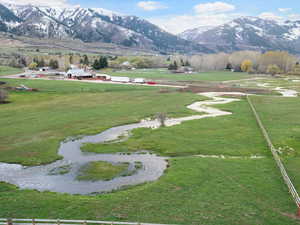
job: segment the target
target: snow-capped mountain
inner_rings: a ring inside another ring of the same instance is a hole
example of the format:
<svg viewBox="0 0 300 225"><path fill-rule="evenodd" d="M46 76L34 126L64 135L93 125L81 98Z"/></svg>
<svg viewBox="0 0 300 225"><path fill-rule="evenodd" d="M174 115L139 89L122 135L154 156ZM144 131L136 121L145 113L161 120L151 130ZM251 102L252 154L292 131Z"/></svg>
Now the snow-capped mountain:
<svg viewBox="0 0 300 225"><path fill-rule="evenodd" d="M171 52L175 51L182 52L209 52L210 50L200 45L191 42L166 32L147 21L134 16L126 16L103 9L99 8L83 8L79 7L67 8L63 8L27 5L0 5L0 31L9 32L18 35L42 38L71 39L78 39L87 42L101 42L112 43L130 47L134 47L153 50L163 52Z"/></svg>
<svg viewBox="0 0 300 225"><path fill-rule="evenodd" d="M214 26L203 26L196 28L187 30L179 34L180 37L187 40L192 39L197 36L205 32L214 28Z"/></svg>
<svg viewBox="0 0 300 225"><path fill-rule="evenodd" d="M203 32L197 30L197 29L185 31L181 36L186 39L192 41L202 44L217 51L225 51L227 52L239 50L285 50L294 53L300 53L300 21L287 21L282 23L271 20L268 20L255 17L241 17L223 25L213 28Z"/></svg>

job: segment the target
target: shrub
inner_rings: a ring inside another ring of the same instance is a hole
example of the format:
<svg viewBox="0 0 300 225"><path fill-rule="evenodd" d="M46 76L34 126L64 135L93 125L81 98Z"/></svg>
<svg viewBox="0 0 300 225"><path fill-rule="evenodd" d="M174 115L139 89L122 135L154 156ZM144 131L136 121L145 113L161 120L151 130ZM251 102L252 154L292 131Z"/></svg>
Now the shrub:
<svg viewBox="0 0 300 225"><path fill-rule="evenodd" d="M241 65L241 70L244 72L248 72L249 73L252 69L253 65L252 61L248 60L244 60Z"/></svg>
<svg viewBox="0 0 300 225"><path fill-rule="evenodd" d="M37 64L36 62L33 62L27 67L32 70L36 70L38 65Z"/></svg>
<svg viewBox="0 0 300 225"><path fill-rule="evenodd" d="M164 113L157 113L156 117L159 122L160 122L160 126L163 127L165 127L165 122L167 118L167 115Z"/></svg>
<svg viewBox="0 0 300 225"><path fill-rule="evenodd" d="M281 71L279 67L280 66L278 66L275 64L270 64L272 65L268 65L267 72L267 73L273 75L271 76L275 76L277 74L281 73Z"/></svg>
<svg viewBox="0 0 300 225"><path fill-rule="evenodd" d="M0 89L0 104L6 103L7 97L8 99L8 94L7 93L4 89Z"/></svg>

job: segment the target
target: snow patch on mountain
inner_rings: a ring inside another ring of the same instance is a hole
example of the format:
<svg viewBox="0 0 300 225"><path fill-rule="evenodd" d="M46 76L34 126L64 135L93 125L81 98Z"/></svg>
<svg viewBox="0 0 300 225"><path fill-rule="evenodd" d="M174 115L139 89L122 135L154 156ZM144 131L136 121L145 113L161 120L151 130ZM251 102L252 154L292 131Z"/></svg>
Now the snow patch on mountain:
<svg viewBox="0 0 300 225"><path fill-rule="evenodd" d="M230 22L208 30L203 32L197 32L197 29L189 30L180 35L188 40L203 44L217 50L226 51L230 52L240 50L283 50L298 53L300 52L300 48L299 44L300 40L300 21L291 21L281 22L254 17L241 17Z"/></svg>

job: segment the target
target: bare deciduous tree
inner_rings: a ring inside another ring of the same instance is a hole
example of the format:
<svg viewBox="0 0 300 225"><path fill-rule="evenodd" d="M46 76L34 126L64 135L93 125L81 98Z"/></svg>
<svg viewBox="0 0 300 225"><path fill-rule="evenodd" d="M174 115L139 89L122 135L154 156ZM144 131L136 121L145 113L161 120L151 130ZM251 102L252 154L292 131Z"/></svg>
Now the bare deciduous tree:
<svg viewBox="0 0 300 225"><path fill-rule="evenodd" d="M163 127L165 127L165 122L167 118L167 115L164 113L157 113L156 115L156 119L160 122L160 126Z"/></svg>

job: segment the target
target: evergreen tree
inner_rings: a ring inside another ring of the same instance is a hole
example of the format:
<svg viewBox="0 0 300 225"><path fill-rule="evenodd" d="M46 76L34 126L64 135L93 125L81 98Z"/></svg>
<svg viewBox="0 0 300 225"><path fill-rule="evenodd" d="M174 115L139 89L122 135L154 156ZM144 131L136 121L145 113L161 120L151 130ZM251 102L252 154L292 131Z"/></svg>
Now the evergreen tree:
<svg viewBox="0 0 300 225"><path fill-rule="evenodd" d="M58 66L58 61L56 60L51 59L49 63L49 66L53 69L58 69L59 65Z"/></svg>
<svg viewBox="0 0 300 225"><path fill-rule="evenodd" d="M44 67L45 66L45 62L44 59L39 60L38 58L34 58L33 61L33 62L37 64L37 67Z"/></svg>
<svg viewBox="0 0 300 225"><path fill-rule="evenodd" d="M44 67L45 66L45 62L44 59L41 59L38 64L38 67Z"/></svg>
<svg viewBox="0 0 300 225"><path fill-rule="evenodd" d="M173 70L174 67L173 66L174 64L172 62L170 65L169 63L168 70Z"/></svg>
<svg viewBox="0 0 300 225"><path fill-rule="evenodd" d="M104 58L101 56L99 60L99 65L100 69L104 68Z"/></svg>
<svg viewBox="0 0 300 225"><path fill-rule="evenodd" d="M180 61L181 62L181 66L185 66L185 64L182 58Z"/></svg>
<svg viewBox="0 0 300 225"><path fill-rule="evenodd" d="M100 60L96 59L95 58L93 65L92 66L94 70L98 70L101 69L101 64Z"/></svg>
<svg viewBox="0 0 300 225"><path fill-rule="evenodd" d="M21 67L26 67L27 65L26 59L23 57L22 56L19 60L19 63Z"/></svg>
<svg viewBox="0 0 300 225"><path fill-rule="evenodd" d="M187 60L186 59L185 66L190 67L191 65L189 61Z"/></svg>
<svg viewBox="0 0 300 225"><path fill-rule="evenodd" d="M83 61L83 65L89 65L89 60L87 55L82 56L84 57Z"/></svg>
<svg viewBox="0 0 300 225"><path fill-rule="evenodd" d="M108 66L108 61L106 57L101 56L99 61L100 63L100 67L103 68L107 68Z"/></svg>
<svg viewBox="0 0 300 225"><path fill-rule="evenodd" d="M177 62L175 61L168 66L168 70L177 70L178 68Z"/></svg>
<svg viewBox="0 0 300 225"><path fill-rule="evenodd" d="M69 63L72 64L73 64L73 56L74 55L70 54L69 59Z"/></svg>
<svg viewBox="0 0 300 225"><path fill-rule="evenodd" d="M177 70L178 69L178 65L176 61L174 61L174 70Z"/></svg>
<svg viewBox="0 0 300 225"><path fill-rule="evenodd" d="M233 68L231 63L227 63L226 68L224 69L228 70L232 70Z"/></svg>

